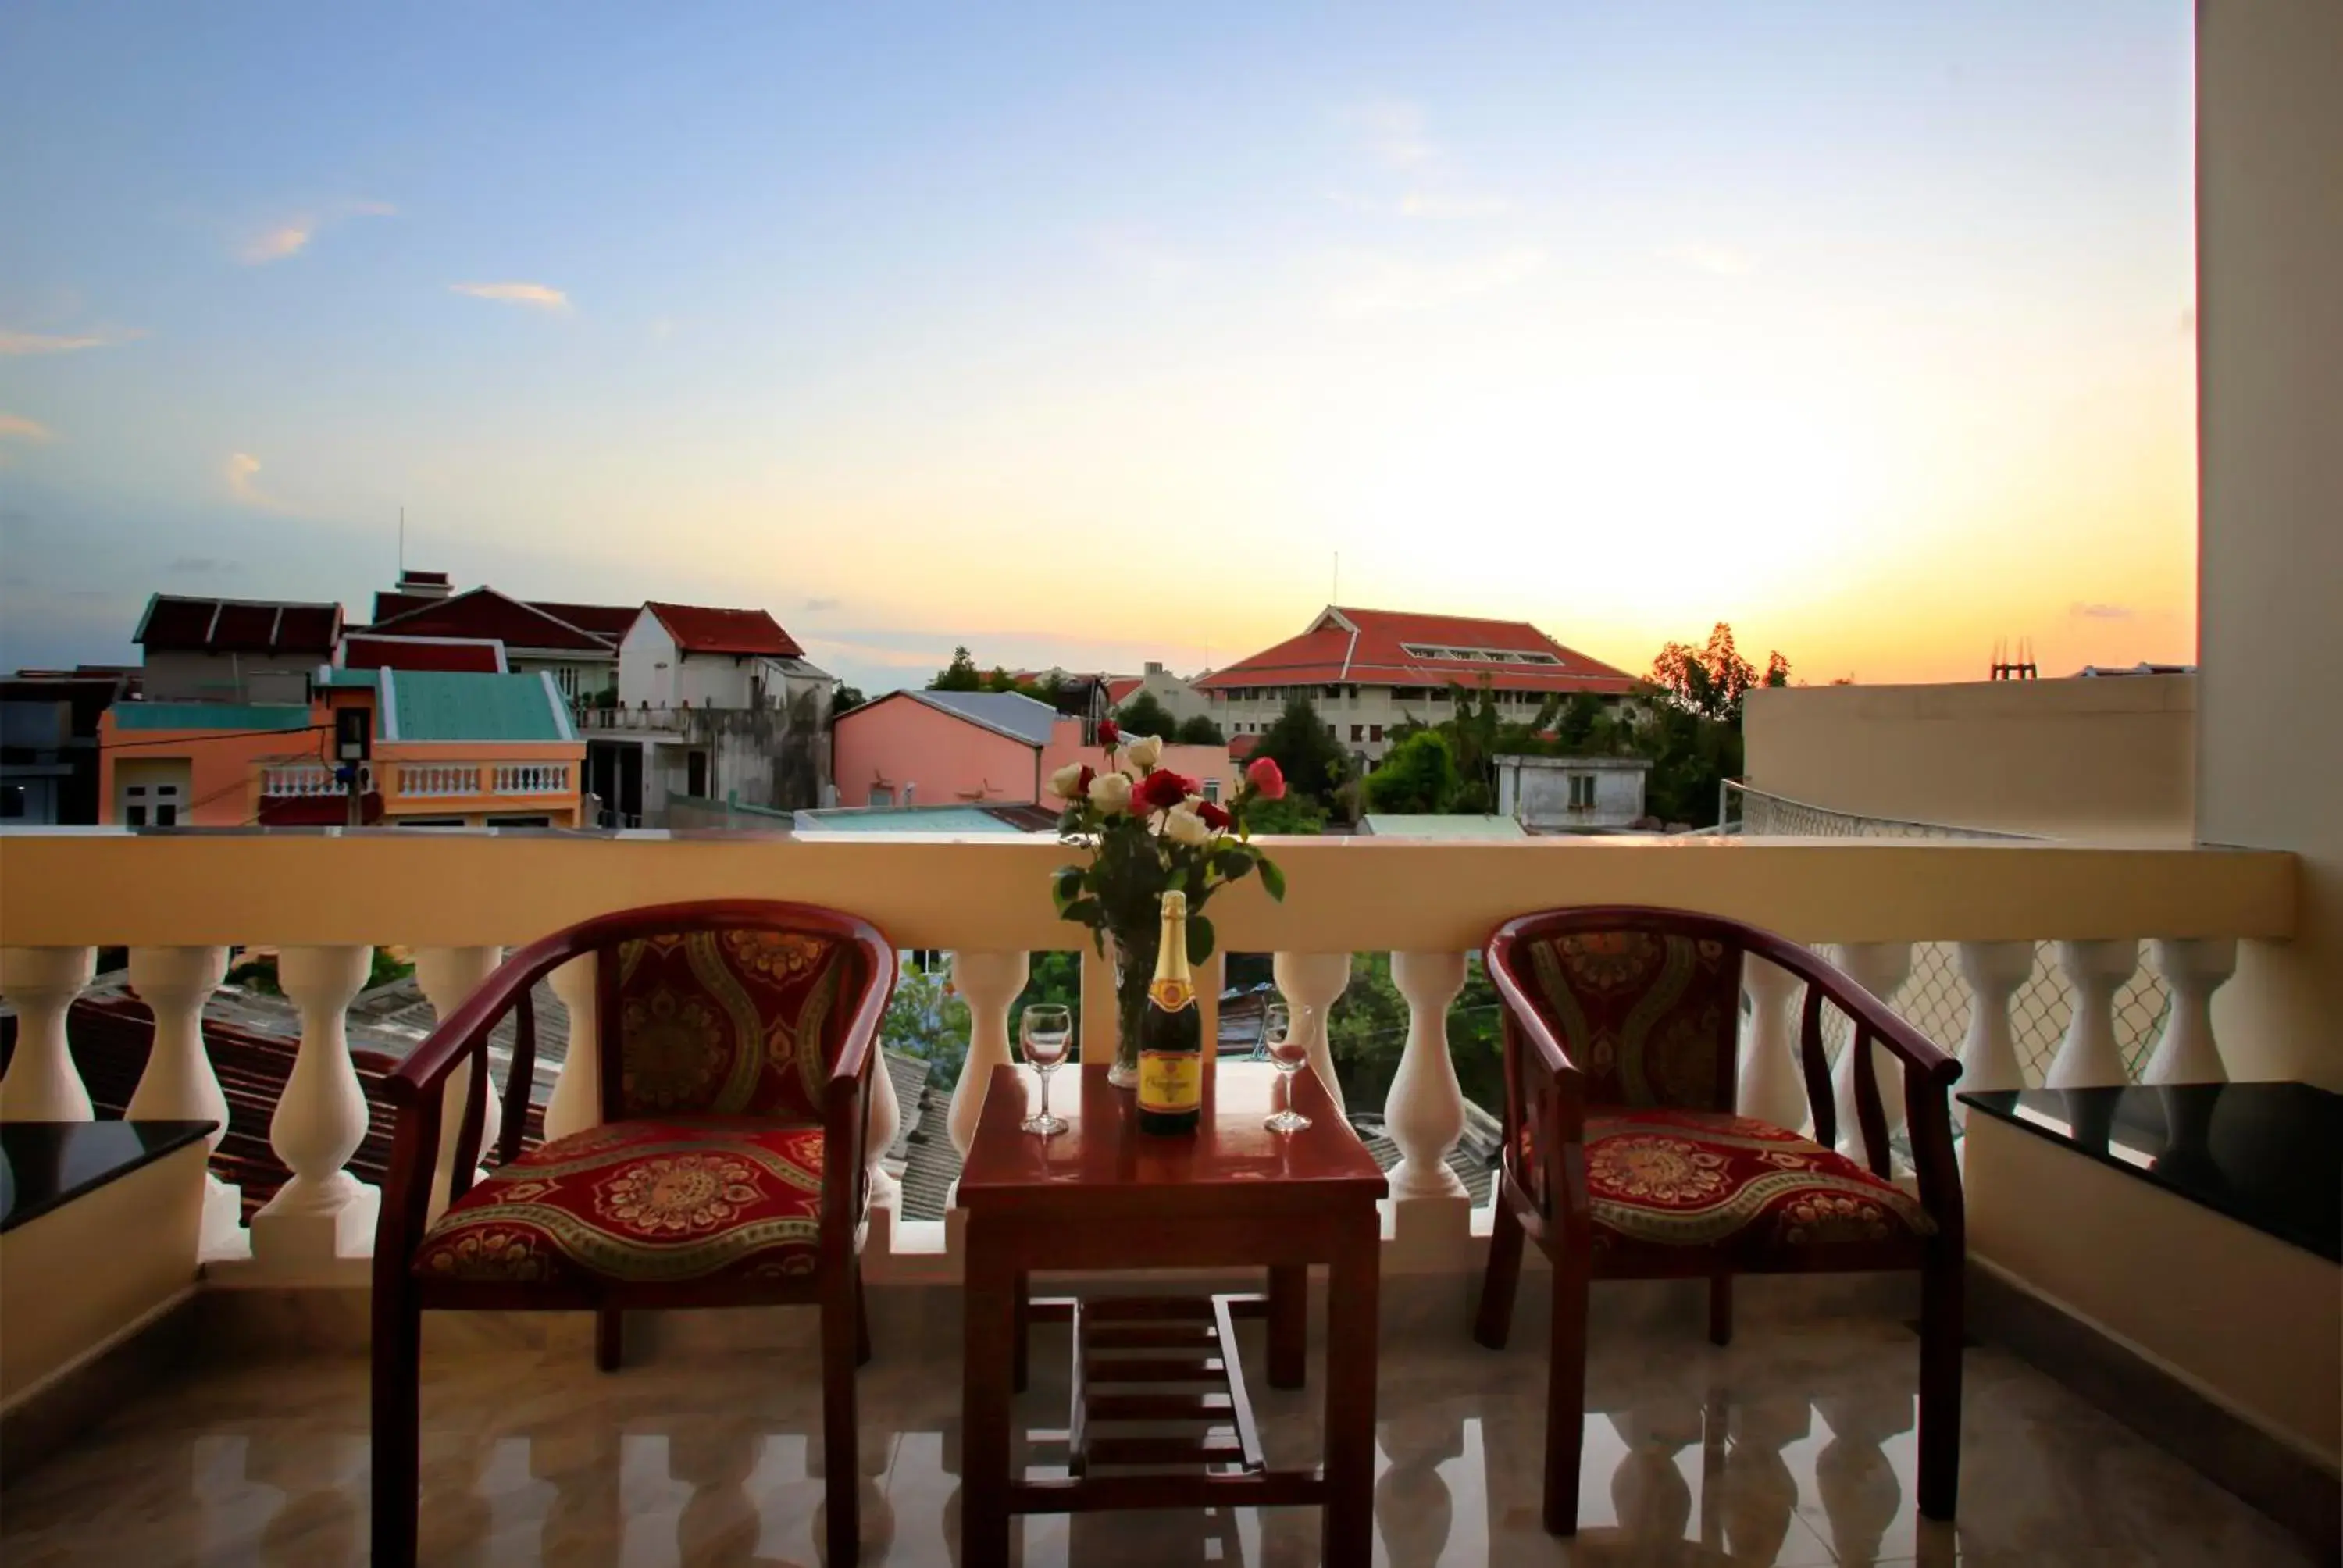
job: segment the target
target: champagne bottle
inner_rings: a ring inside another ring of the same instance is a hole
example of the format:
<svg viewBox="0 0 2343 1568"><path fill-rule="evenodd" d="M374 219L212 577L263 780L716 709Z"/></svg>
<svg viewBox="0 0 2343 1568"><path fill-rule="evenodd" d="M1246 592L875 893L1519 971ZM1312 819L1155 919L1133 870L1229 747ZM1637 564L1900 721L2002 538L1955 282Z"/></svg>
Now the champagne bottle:
<svg viewBox="0 0 2343 1568"><path fill-rule="evenodd" d="M1201 1121L1202 1060L1201 1019L1187 954L1185 893L1173 890L1161 895L1161 925L1157 964L1141 1023L1139 1048L1138 1125L1143 1132L1161 1135L1193 1134Z"/></svg>

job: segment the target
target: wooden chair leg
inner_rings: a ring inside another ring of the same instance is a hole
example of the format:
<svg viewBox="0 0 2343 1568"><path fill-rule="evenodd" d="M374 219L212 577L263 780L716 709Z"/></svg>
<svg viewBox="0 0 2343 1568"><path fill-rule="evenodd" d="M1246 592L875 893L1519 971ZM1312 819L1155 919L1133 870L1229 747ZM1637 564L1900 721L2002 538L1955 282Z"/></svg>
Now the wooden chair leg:
<svg viewBox="0 0 2343 1568"><path fill-rule="evenodd" d="M1946 1522L1955 1517L1960 1458L1965 1291L1964 1260L1956 1251L1932 1257L1924 1271L1921 1325L1917 1500L1921 1514Z"/></svg>
<svg viewBox="0 0 2343 1568"><path fill-rule="evenodd" d="M1733 1332L1733 1277L1728 1274L1719 1274L1711 1278L1709 1296L1709 1337L1712 1343L1720 1347L1730 1345Z"/></svg>
<svg viewBox="0 0 2343 1568"><path fill-rule="evenodd" d="M621 1364L623 1346L623 1312L618 1308L602 1308L596 1312L595 1362L598 1370L606 1372L617 1371Z"/></svg>
<svg viewBox="0 0 2343 1568"><path fill-rule="evenodd" d="M1482 1299L1476 1315L1473 1334L1475 1341L1489 1349L1503 1349L1507 1342L1522 1263L1524 1234L1520 1219L1501 1193L1496 1200Z"/></svg>
<svg viewBox="0 0 2343 1568"><path fill-rule="evenodd" d="M854 1307L856 1342L856 1362L858 1366L868 1364L873 1354L867 1304L867 1287L861 1275L858 1260L854 1272Z"/></svg>
<svg viewBox="0 0 2343 1568"><path fill-rule="evenodd" d="M1543 1522L1549 1533L1566 1536L1576 1534L1584 1432L1589 1281L1584 1260L1556 1257L1554 1261L1554 1296L1549 1352L1549 1382L1543 1498Z"/></svg>
<svg viewBox="0 0 2343 1568"><path fill-rule="evenodd" d="M371 1561L387 1568L412 1568L417 1560L419 1499L419 1363L420 1312L410 1301L394 1292L375 1302L373 1317L371 1442Z"/></svg>
<svg viewBox="0 0 2343 1568"><path fill-rule="evenodd" d="M820 1307L825 1495L826 1561L830 1568L851 1568L859 1560L860 1538L859 1505L860 1463L856 1398L857 1332L854 1306L840 1292L828 1292Z"/></svg>

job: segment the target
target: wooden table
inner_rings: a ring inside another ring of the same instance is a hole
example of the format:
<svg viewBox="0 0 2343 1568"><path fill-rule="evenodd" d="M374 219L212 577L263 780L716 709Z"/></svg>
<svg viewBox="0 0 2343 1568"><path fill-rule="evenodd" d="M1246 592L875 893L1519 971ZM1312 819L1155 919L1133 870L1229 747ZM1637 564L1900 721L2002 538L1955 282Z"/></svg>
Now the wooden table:
<svg viewBox="0 0 2343 1568"><path fill-rule="evenodd" d="M1367 1564L1372 1535L1381 1199L1386 1180L1312 1072L1295 1075L1293 1103L1314 1125L1291 1136L1265 1131L1261 1108L1216 1114L1216 1071L1206 1070L1203 1125L1193 1138L1155 1138L1138 1131L1132 1096L1110 1085L1103 1063L1081 1066L1081 1106L1071 1131L1046 1140L1021 1130L1031 1093L1030 1073L996 1066L960 1181L958 1203L965 1210L965 1335L961 1516L963 1568L1006 1563L1013 1515L1124 1508L1322 1506L1322 1560L1331 1564ZM1299 1388L1306 1372L1308 1271L1312 1263L1329 1268L1323 1462L1305 1471L1028 1478L1011 1475L1011 1402L1024 1377L1028 1275L1034 1271L1267 1268L1270 1383Z"/></svg>

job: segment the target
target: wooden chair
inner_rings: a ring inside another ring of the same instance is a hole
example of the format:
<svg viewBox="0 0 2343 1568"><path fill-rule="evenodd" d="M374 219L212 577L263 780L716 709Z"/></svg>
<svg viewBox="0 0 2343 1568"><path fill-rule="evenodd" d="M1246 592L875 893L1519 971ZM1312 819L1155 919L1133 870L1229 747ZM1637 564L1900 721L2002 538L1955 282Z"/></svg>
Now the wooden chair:
<svg viewBox="0 0 2343 1568"><path fill-rule="evenodd" d="M894 950L870 923L813 906L746 900L652 907L592 919L514 952L387 1080L397 1119L374 1260L372 1559L377 1565L413 1564L417 1549L420 1318L424 1310L596 1312L598 1366L618 1367L625 1310L784 1304L816 1304L821 1312L828 1562L853 1563L859 1543L855 1367L870 1354L856 1243L868 1197L867 1116L880 1023L895 979ZM594 1037L571 1036L570 1050L595 1053L601 1125L521 1151L536 1048L530 987L558 967L584 956L595 964ZM518 1012L496 1168L478 1181L491 1028ZM461 1068L468 1081L444 1213L429 1219L447 1081Z"/></svg>
<svg viewBox="0 0 2343 1568"><path fill-rule="evenodd" d="M1799 945L1737 921L1665 909L1605 907L1528 914L1500 926L1486 947L1486 966L1504 1006L1505 1142L1476 1341L1501 1349L1508 1332L1526 1234L1551 1261L1554 1291L1543 1515L1549 1533L1574 1534L1578 1510L1589 1284L1594 1279L1703 1278L1710 1280L1710 1339L1721 1346L1731 1338L1731 1283L1735 1273L1913 1270L1922 1272L1918 1503L1924 1515L1948 1520L1955 1511L1959 1452L1965 1224L1946 1094L1960 1067L1842 971ZM1741 967L1754 954L1806 981L1799 1050L1814 1137L1734 1115ZM1864 1166L1835 1151L1835 1105L1820 1030L1825 1003L1848 1019ZM1919 1199L1890 1184L1888 1131L1873 1061L1875 1043L1898 1059Z"/></svg>

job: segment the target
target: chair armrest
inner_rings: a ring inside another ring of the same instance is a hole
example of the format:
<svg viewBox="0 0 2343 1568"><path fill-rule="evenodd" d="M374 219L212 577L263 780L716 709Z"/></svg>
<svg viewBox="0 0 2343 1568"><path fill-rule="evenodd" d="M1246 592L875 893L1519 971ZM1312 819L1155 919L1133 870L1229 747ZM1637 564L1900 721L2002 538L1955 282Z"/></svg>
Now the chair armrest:
<svg viewBox="0 0 2343 1568"><path fill-rule="evenodd" d="M1834 963L1805 947L1766 932L1749 931L1745 950L1763 958L1809 983L1852 1020L1867 1029L1875 1041L1897 1057L1908 1070L1947 1088L1961 1076L1961 1065Z"/></svg>
<svg viewBox="0 0 2343 1568"><path fill-rule="evenodd" d="M386 1094L400 1108L412 1104L440 1087L471 1046L484 1040L494 1025L529 990L554 969L594 949L576 929L548 936L509 955L472 996L435 1027L428 1036L385 1081Z"/></svg>

